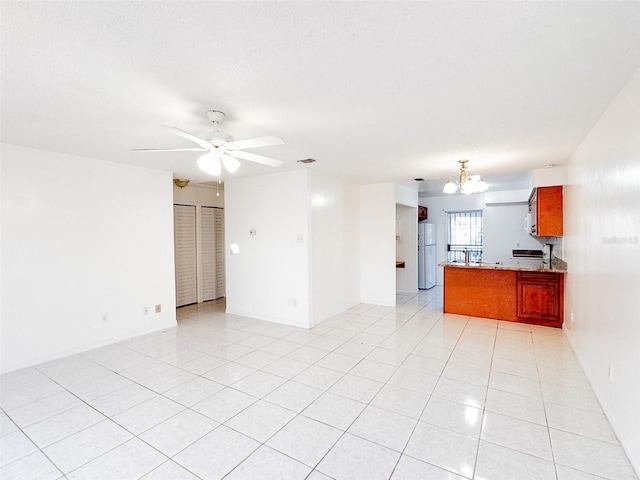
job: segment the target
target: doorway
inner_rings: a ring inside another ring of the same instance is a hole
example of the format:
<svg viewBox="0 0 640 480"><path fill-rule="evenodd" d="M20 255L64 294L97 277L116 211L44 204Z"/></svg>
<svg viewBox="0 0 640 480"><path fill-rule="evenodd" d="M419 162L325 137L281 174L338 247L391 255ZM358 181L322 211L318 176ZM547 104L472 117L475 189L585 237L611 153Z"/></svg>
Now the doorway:
<svg viewBox="0 0 640 480"><path fill-rule="evenodd" d="M224 209L217 207L174 204L175 279L176 289L176 308L206 301L215 300L225 296L224 237Z"/></svg>

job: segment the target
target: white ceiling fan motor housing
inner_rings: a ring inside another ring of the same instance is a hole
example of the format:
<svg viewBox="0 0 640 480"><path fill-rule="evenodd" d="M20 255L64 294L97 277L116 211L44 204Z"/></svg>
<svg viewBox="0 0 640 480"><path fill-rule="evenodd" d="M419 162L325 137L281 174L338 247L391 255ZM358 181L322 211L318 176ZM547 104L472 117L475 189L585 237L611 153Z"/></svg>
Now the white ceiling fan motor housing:
<svg viewBox="0 0 640 480"><path fill-rule="evenodd" d="M219 123L223 121L225 117L225 113L217 110L210 110L206 112L206 114L210 121L214 122L215 123Z"/></svg>
<svg viewBox="0 0 640 480"><path fill-rule="evenodd" d="M221 145L233 142L233 137L220 131L212 132L206 134L205 139L215 145Z"/></svg>
<svg viewBox="0 0 640 480"><path fill-rule="evenodd" d="M221 145L225 143L229 143L233 142L233 137L229 135L222 132L220 128L220 123L225 119L225 113L217 110L210 110L205 113L209 119L214 125L214 132L208 133L206 139L215 145Z"/></svg>

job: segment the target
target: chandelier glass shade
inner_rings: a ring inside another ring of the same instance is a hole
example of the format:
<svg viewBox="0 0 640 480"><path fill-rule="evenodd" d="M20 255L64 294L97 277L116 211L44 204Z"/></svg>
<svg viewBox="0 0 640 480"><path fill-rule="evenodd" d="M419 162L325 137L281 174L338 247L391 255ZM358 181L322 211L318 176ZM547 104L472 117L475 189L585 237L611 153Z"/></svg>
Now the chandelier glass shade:
<svg viewBox="0 0 640 480"><path fill-rule="evenodd" d="M460 168L459 178L455 179L456 175L451 175L448 180L443 189L443 193L451 194L456 193L459 188L462 194L469 194L481 192L485 192L489 187L480 175L472 175L468 173L467 160L459 160Z"/></svg>

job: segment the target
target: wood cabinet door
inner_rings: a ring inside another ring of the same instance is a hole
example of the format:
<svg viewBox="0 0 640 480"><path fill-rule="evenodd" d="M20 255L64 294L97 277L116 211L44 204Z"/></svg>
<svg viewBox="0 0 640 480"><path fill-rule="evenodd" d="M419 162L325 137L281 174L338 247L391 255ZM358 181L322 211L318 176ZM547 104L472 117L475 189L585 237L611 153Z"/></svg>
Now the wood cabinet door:
<svg viewBox="0 0 640 480"><path fill-rule="evenodd" d="M551 273L533 272L519 272L517 283L517 316L519 321L547 326L561 327L563 319L563 275Z"/></svg>
<svg viewBox="0 0 640 480"><path fill-rule="evenodd" d="M550 187L539 187L537 190L537 205L536 209L537 217L537 235L542 236L563 236L563 186L552 186Z"/></svg>
<svg viewBox="0 0 640 480"><path fill-rule="evenodd" d="M549 317L557 317L559 313L559 305L558 298L559 290L557 285L552 284L520 282L518 286L519 290L518 316L533 319L541 319Z"/></svg>

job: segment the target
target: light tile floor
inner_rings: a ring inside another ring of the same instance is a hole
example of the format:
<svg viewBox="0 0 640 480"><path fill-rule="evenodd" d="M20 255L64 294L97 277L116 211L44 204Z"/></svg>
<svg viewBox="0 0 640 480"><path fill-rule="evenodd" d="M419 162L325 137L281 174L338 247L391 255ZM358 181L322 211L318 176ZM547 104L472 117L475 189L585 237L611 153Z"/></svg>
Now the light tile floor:
<svg viewBox="0 0 640 480"><path fill-rule="evenodd" d="M437 288L414 296L399 295L396 309L362 304L306 330L225 314L223 301L180 308L179 326L1 376L0 380L0 477L4 479L252 479L348 479L538 480L637 479L561 330L492 320L442 314L442 291Z"/></svg>

